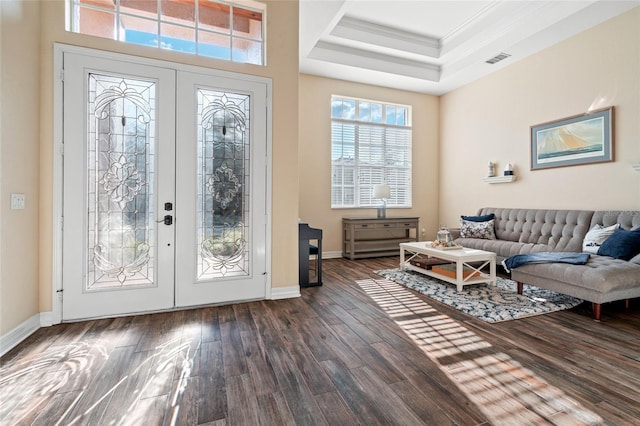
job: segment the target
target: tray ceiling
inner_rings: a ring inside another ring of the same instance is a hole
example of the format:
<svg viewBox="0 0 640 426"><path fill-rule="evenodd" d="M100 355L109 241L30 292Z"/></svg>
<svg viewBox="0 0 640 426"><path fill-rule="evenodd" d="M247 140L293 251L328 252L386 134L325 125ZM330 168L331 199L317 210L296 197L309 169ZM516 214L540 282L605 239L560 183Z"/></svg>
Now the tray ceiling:
<svg viewBox="0 0 640 426"><path fill-rule="evenodd" d="M300 0L300 71L304 73L439 95L459 87L552 45L639 5L640 0L590 0L557 1L534 0L506 1L358 0Z"/></svg>

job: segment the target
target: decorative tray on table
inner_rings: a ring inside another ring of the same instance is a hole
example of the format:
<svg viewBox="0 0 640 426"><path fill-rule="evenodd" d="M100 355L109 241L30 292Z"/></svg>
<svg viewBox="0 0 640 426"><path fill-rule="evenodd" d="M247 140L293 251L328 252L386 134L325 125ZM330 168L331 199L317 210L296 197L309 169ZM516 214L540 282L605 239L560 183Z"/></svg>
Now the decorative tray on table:
<svg viewBox="0 0 640 426"><path fill-rule="evenodd" d="M447 244L436 241L431 241L433 242L427 242L427 246L441 250L452 250L463 249L463 246L457 244L453 242L445 243Z"/></svg>

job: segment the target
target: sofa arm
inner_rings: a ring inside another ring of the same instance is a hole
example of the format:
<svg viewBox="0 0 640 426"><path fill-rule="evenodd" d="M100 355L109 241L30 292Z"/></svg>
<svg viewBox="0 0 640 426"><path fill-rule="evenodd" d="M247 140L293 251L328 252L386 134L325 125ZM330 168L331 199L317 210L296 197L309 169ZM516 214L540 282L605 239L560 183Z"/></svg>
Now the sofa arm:
<svg viewBox="0 0 640 426"><path fill-rule="evenodd" d="M460 236L460 228L448 228L449 231L453 240L455 240L459 238Z"/></svg>

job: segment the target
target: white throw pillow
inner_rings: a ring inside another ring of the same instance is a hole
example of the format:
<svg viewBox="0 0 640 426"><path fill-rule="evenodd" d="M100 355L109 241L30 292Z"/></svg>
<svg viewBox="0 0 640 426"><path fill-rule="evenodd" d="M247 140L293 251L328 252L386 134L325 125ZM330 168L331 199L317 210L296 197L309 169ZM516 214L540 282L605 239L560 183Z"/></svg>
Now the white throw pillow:
<svg viewBox="0 0 640 426"><path fill-rule="evenodd" d="M463 238L470 238L489 239L493 240L496 239L494 228L495 219L490 220L485 222L476 222L464 220L461 220L460 237Z"/></svg>
<svg viewBox="0 0 640 426"><path fill-rule="evenodd" d="M614 233L618 229L620 225L616 224L608 227L603 227L597 223L592 229L588 231L583 241L583 251L589 253L593 254L597 254L598 250L604 241Z"/></svg>

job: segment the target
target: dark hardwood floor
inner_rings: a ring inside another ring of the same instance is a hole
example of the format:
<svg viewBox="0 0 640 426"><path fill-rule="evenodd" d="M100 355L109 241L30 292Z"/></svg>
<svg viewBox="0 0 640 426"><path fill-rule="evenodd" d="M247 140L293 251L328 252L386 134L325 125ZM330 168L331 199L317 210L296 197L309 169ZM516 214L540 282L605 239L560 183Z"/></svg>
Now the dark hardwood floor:
<svg viewBox="0 0 640 426"><path fill-rule="evenodd" d="M584 424L637 425L640 418L640 303L635 299L627 311L622 303L605 304L601 323L593 321L586 303L572 310L496 324L485 323L383 279L372 271L397 266L397 257L355 261L335 259L323 261L324 286L302 289L302 298L259 302L65 324L41 329L0 359L0 421L1 425L28 424L58 425L97 424L160 425L164 424L263 425L377 425Z"/></svg>

